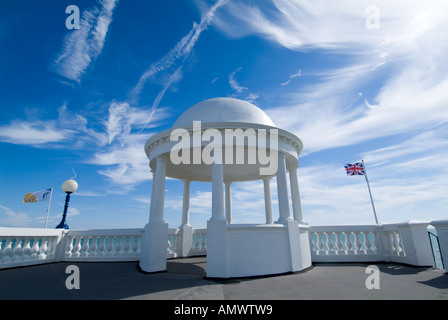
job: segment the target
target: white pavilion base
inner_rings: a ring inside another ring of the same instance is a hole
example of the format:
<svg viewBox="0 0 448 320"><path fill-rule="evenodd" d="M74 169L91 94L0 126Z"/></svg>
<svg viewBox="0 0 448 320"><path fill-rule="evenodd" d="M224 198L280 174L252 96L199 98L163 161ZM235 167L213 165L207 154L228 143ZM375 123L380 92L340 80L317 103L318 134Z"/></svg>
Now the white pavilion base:
<svg viewBox="0 0 448 320"><path fill-rule="evenodd" d="M145 226L141 246L141 256L139 264L140 268L145 272L157 272L166 270L167 241L168 235L168 223L149 223Z"/></svg>
<svg viewBox="0 0 448 320"><path fill-rule="evenodd" d="M280 224L251 225L245 224L240 225L236 224L227 225L225 221L217 221L209 220L207 226L207 278L222 278L245 277L276 274L300 271L311 266L311 256L308 231L309 227L305 225L300 225L295 221L288 221L286 225Z"/></svg>

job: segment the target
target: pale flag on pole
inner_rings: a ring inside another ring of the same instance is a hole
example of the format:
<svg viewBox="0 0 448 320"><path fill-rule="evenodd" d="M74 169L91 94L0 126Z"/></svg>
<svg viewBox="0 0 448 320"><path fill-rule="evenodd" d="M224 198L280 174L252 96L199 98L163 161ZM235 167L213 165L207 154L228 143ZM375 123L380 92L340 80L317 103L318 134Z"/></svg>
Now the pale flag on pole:
<svg viewBox="0 0 448 320"><path fill-rule="evenodd" d="M23 203L32 203L42 201L49 201L52 192L52 188L49 188L47 189L35 192L27 193L24 198Z"/></svg>
<svg viewBox="0 0 448 320"><path fill-rule="evenodd" d="M33 203L43 201L48 201L48 204L46 216L44 228L48 227L47 226L48 217L51 203L51 199L52 195L53 187L39 191L28 193L24 196L23 203Z"/></svg>

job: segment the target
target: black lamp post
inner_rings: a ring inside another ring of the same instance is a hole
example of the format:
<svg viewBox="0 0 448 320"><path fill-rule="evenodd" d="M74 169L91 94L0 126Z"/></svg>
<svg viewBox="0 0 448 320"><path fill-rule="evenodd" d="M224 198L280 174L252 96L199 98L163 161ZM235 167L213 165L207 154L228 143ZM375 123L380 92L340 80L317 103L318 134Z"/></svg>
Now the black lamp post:
<svg viewBox="0 0 448 320"><path fill-rule="evenodd" d="M66 217L68 208L68 204L70 200L70 194L75 192L76 191L78 187L78 183L74 180L70 179L63 182L62 187L63 191L67 194L66 196L63 214L62 219L58 226L56 226L56 229L69 229L69 227L66 223Z"/></svg>

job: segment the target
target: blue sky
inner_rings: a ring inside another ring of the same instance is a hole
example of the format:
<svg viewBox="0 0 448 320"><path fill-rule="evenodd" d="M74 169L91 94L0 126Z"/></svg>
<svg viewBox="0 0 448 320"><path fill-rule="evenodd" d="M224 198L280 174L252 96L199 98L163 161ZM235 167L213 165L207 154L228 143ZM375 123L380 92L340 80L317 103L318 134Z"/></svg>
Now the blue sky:
<svg viewBox="0 0 448 320"><path fill-rule="evenodd" d="M299 179L304 217L311 225L375 223L364 177L345 176L344 164L365 159L379 222L400 222L412 219L429 221L448 217L448 123L448 35L447 1L347 1L263 1L221 0L115 1L111 0L31 1L18 0L0 2L0 226L43 227L47 203L22 204L24 194L55 186L48 227L56 226L60 221L65 195L61 189L63 180L75 177L80 187L71 200L68 222L71 229L143 227L148 221L152 177L143 148L145 141L153 135L169 128L183 111L202 100L215 97L234 97L252 102L266 112L277 126L291 131L303 140L304 149L300 158ZM259 181L232 184L234 223L264 222L263 184ZM211 215L211 186L206 183L191 183L191 225L203 228ZM182 182L166 180L165 219L174 228L181 223ZM80 29L66 29L68 5L78 5L81 14ZM274 215L278 217L275 180L272 184Z"/></svg>

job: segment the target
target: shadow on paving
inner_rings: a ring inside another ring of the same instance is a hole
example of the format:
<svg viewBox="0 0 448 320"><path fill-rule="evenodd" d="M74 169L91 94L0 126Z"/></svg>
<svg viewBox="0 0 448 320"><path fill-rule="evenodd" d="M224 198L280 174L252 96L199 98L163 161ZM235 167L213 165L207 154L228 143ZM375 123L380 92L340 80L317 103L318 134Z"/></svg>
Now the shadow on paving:
<svg viewBox="0 0 448 320"><path fill-rule="evenodd" d="M448 276L440 271L432 268L423 268L391 263L371 263L378 267L381 274L381 290L367 290L365 283L368 276L365 271L369 264L351 263L315 263L313 268L303 272L272 276L217 280L206 279L206 257L167 260L167 272L147 274L138 270L138 262L62 262L33 266L0 270L0 299L55 300L148 299L152 300L193 299L229 299L233 300L244 299L258 300L263 299L432 299L448 299ZM80 282L80 289L67 290L66 281L71 274L65 272L68 265L75 265L79 268Z"/></svg>
<svg viewBox="0 0 448 320"><path fill-rule="evenodd" d="M211 285L215 283L204 280L205 272L205 261L202 266L200 262L184 263L177 261L167 260L167 272L148 274L138 271L138 262L111 262L107 263L95 262L63 262L2 270L0 270L0 300L38 299L64 300L69 299L121 299L137 296L153 294L151 299L171 299L176 295L176 291L206 284ZM79 267L80 281L80 289L67 290L65 283L70 274L65 272L68 265L75 265Z"/></svg>

